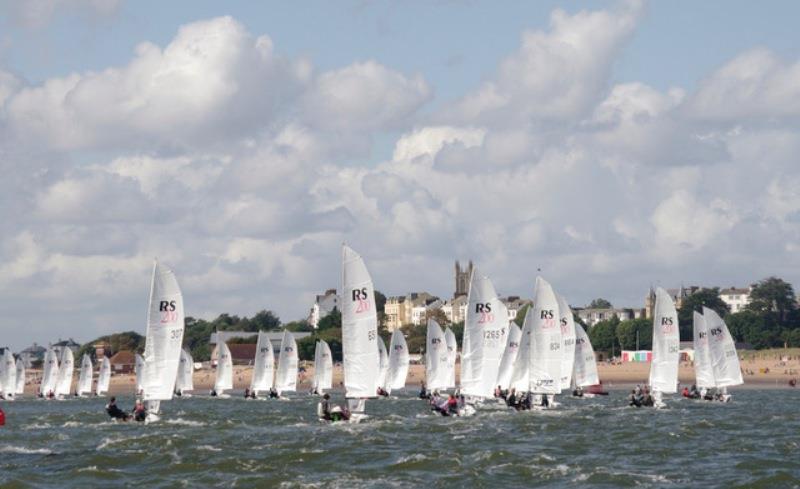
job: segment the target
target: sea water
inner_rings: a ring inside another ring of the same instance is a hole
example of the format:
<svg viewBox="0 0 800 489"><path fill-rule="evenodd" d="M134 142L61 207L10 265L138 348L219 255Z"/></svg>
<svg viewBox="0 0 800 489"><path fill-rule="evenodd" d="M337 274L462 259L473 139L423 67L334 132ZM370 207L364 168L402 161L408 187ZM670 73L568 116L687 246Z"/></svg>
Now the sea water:
<svg viewBox="0 0 800 489"><path fill-rule="evenodd" d="M104 412L105 398L72 399L63 401L23 400L2 403L8 422L0 430L0 487L124 487L135 484L141 487L442 487L712 487L800 487L800 391L733 390L734 402L722 404L667 397L667 409L628 408L624 391L592 399L559 398L563 405L554 410L516 413L491 402L471 418L444 418L434 414L411 392L367 403L370 419L358 425L320 423L316 417L317 398L295 393L290 400L217 399L197 396L162 403L162 420L153 424L111 422ZM120 407L132 406L133 397L117 396Z"/></svg>

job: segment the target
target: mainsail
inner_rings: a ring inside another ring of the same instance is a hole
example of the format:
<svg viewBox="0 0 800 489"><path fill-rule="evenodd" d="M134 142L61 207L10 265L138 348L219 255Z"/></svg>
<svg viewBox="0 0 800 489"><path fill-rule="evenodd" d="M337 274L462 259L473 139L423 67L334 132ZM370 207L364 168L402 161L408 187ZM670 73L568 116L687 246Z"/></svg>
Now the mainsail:
<svg viewBox="0 0 800 489"><path fill-rule="evenodd" d="M333 366L332 357L329 345L325 341L321 340L316 344L314 363L315 367L314 371L313 386L316 393L321 394L327 389L332 389L332 380Z"/></svg>
<svg viewBox="0 0 800 489"><path fill-rule="evenodd" d="M710 357L715 379L716 387L726 387L740 385L744 383L734 340L731 335L724 321L714 310L704 307L703 312L708 328Z"/></svg>
<svg viewBox="0 0 800 489"><path fill-rule="evenodd" d="M377 342L377 316L373 284L362 258L348 246L342 245L342 338L344 381L347 398L374 398L377 394L379 367L379 352Z"/></svg>
<svg viewBox="0 0 800 489"><path fill-rule="evenodd" d="M182 394L187 391L190 391L194 389L193 384L193 359L190 353L187 350L183 349L181 351L177 376L176 381L175 391Z"/></svg>
<svg viewBox="0 0 800 489"><path fill-rule="evenodd" d="M275 388L279 395L283 392L292 392L296 391L297 378L298 374L298 355L296 342L293 334L289 331L285 329L281 345L275 382Z"/></svg>
<svg viewBox="0 0 800 489"><path fill-rule="evenodd" d="M68 396L70 395L74 369L74 358L72 350L65 346L62 351L61 358L55 390L55 396Z"/></svg>
<svg viewBox="0 0 800 489"><path fill-rule="evenodd" d="M233 389L233 370L232 357L229 349L227 345L224 341L218 341L217 365L216 376L214 388L215 392L219 395L223 394L225 390Z"/></svg>
<svg viewBox="0 0 800 489"><path fill-rule="evenodd" d="M426 373L426 386L428 390L432 392L437 390L449 388L450 375L449 364L449 353L445 335L436 321L428 318L426 341L425 363Z"/></svg>
<svg viewBox="0 0 800 489"><path fill-rule="evenodd" d="M456 383L455 368L458 355L458 350L456 337L452 330L448 327L447 327L444 334L447 351L447 384L444 388L456 388Z"/></svg>
<svg viewBox="0 0 800 489"><path fill-rule="evenodd" d="M570 388L572 377L573 367L575 356L575 344L576 334L573 313L567 301L564 297L557 295L560 317L560 324L562 340L562 356L560 386L562 390Z"/></svg>
<svg viewBox="0 0 800 489"><path fill-rule="evenodd" d="M389 368L389 358L388 353L386 349L385 344L382 338L378 337L379 357L379 374L377 383L377 387L382 389L386 389L386 384Z"/></svg>
<svg viewBox="0 0 800 489"><path fill-rule="evenodd" d="M273 387L274 369L274 354L272 344L266 332L259 331L256 348L256 352L250 390L255 394L262 392L267 392Z"/></svg>
<svg viewBox="0 0 800 489"><path fill-rule="evenodd" d="M92 390L93 374L93 365L90 357L88 354L84 354L82 358L81 367L77 388L78 395L90 394Z"/></svg>
<svg viewBox="0 0 800 489"><path fill-rule="evenodd" d="M181 354L184 332L184 307L182 294L175 275L171 270L155 261L153 270L144 357L144 368L145 374L142 381L145 401L159 401L172 399ZM158 404L152 404L156 411Z"/></svg>
<svg viewBox="0 0 800 489"><path fill-rule="evenodd" d="M111 370L110 365L110 360L106 357L104 355L101 361L97 384L96 389L96 395L102 395L108 391L110 383Z"/></svg>
<svg viewBox="0 0 800 489"><path fill-rule="evenodd" d="M145 361L143 356L137 353L135 356L135 363L134 367L136 390L137 397L143 390L143 383L145 372Z"/></svg>
<svg viewBox="0 0 800 489"><path fill-rule="evenodd" d="M469 287L462 354L461 392L466 395L476 397L492 397L505 344L508 327L508 315L507 308L499 299L490 278L480 275L476 268L472 274Z"/></svg>
<svg viewBox="0 0 800 489"><path fill-rule="evenodd" d="M530 356L531 340L532 308L528 308L525 315L522 329L520 335L520 343L519 350L512 369L512 374L509 383L509 389L515 389L517 393L528 392L530 388Z"/></svg>
<svg viewBox="0 0 800 489"><path fill-rule="evenodd" d="M42 380L40 386L40 394L43 396L47 396L51 393L55 394L55 389L58 376L59 367L58 362L57 355L51 346L47 351L44 359Z"/></svg>
<svg viewBox="0 0 800 489"><path fill-rule="evenodd" d="M21 358L18 358L16 362L16 388L15 393L19 395L24 394L26 370L24 363Z"/></svg>
<svg viewBox="0 0 800 489"><path fill-rule="evenodd" d="M509 332L506 345L500 365L496 384L502 389L509 389L515 362L518 355L522 333L520 327L513 322L509 322Z"/></svg>
<svg viewBox="0 0 800 489"><path fill-rule="evenodd" d="M17 381L16 379L17 371L13 355L9 349L5 349L4 353L0 358L0 391L4 396L15 395L17 388Z"/></svg>
<svg viewBox="0 0 800 489"><path fill-rule="evenodd" d="M559 308L556 297L549 283L540 277L536 278L533 309L531 320L531 345L529 354L530 368L530 391L537 394L557 394L562 390L560 386L563 342L561 333Z"/></svg>
<svg viewBox="0 0 800 489"><path fill-rule="evenodd" d="M701 388L711 388L715 387L714 374L710 356L708 328L704 317L699 313L695 311L693 314L693 335L694 357L694 364L697 386Z"/></svg>
<svg viewBox="0 0 800 489"><path fill-rule="evenodd" d="M574 384L578 387L584 387L599 384L599 379L594 351L587 333L581 325L575 325L576 338L575 345L573 378Z"/></svg>
<svg viewBox="0 0 800 489"><path fill-rule="evenodd" d="M409 354L406 341L402 331L397 329L393 332L390 344L389 361L389 371L387 377L386 387L388 391L395 389L401 389L405 387L410 361Z"/></svg>
<svg viewBox="0 0 800 489"><path fill-rule="evenodd" d="M664 393L675 393L677 389L679 354L679 330L677 313L673 302L668 293L659 287L656 291L656 300L654 313L652 343L653 342L651 367L649 381L652 391Z"/></svg>

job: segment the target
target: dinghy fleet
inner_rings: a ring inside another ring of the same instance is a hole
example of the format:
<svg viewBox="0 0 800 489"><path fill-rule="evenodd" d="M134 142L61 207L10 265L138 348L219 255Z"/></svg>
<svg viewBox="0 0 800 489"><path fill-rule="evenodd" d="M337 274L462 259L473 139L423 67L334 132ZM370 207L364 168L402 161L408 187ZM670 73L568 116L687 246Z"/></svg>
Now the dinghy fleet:
<svg viewBox="0 0 800 489"><path fill-rule="evenodd" d="M511 320L490 279L475 269L470 278L462 343L459 382L455 383L458 347L454 331L428 319L425 352L425 377L419 397L426 399L432 411L445 416L470 416L487 409L510 408L520 411L558 408L557 396L566 391L579 398L602 393L593 348L584 327L576 325L568 301L540 276L535 279L533 304L527 309L521 328ZM378 334L378 322L373 281L361 256L345 244L342 248L342 356L344 404L332 404L329 392L333 386L333 360L330 347L324 340L316 342L312 393L324 397L317 407L318 419L328 422L358 422L368 417L367 402L405 387L411 358L402 330L393 331L388 349ZM162 403L193 390L193 358L183 347L184 321L183 297L174 272L155 261L153 266L144 355L136 357L136 391L142 402L138 402L133 418L149 422L160 420ZM729 401L728 387L743 384L736 346L721 316L705 307L702 314L694 313L694 361L699 399ZM677 393L680 352L678 317L672 298L660 287L656 292L653 326L652 360L648 386L631 392L630 405L665 407L664 395ZM274 399L297 390L299 357L295 338L290 331L284 331L276 364L272 344L265 332L258 332L251 384L245 391L245 398L258 398L267 392ZM50 347L44 358L39 397L62 399L70 396L75 359L70 348L62 349L60 356ZM23 393L25 382L25 365L7 350L0 358L0 394L8 401ZM230 349L224 341L218 341L216 377L211 396L225 398L233 387L233 365ZM91 395L94 367L90 355L82 355L75 396ZM101 395L108 393L111 370L108 358L101 358L94 394Z"/></svg>

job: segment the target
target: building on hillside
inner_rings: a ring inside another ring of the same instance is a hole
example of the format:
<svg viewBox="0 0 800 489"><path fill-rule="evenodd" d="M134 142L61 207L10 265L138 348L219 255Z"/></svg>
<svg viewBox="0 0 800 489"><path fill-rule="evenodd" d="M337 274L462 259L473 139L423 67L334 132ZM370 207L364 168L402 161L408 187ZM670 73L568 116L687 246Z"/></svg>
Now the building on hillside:
<svg viewBox="0 0 800 489"><path fill-rule="evenodd" d="M56 343L51 346L60 360L64 349L68 348L72 351L73 355L76 355L81 345L76 342L71 338L67 340L60 340Z"/></svg>
<svg viewBox="0 0 800 489"><path fill-rule="evenodd" d="M232 344L228 346L231 353L232 361L233 365L252 365L254 361L256 352L256 344L252 343L248 344Z"/></svg>
<svg viewBox="0 0 800 489"><path fill-rule="evenodd" d="M135 372L135 352L124 350L118 352L109 359L112 374L130 374Z"/></svg>
<svg viewBox="0 0 800 489"><path fill-rule="evenodd" d="M102 341L92 345L95 350L95 358L100 359L104 356L108 357L112 356L113 352L109 343Z"/></svg>
<svg viewBox="0 0 800 489"><path fill-rule="evenodd" d="M683 300L691 295L701 289L699 286L692 286L686 287L682 286L678 288L665 289L672 299L675 304L676 309L680 309L683 303ZM655 302L655 289L651 286L648 294L645 300L645 317L649 319L653 317Z"/></svg>
<svg viewBox="0 0 800 489"><path fill-rule="evenodd" d="M468 294L470 280L473 270L473 262L470 260L467 267L462 269L458 260L455 263L455 288L454 297L465 296Z"/></svg>
<svg viewBox="0 0 800 489"><path fill-rule="evenodd" d="M440 298L432 297L433 298L419 299L415 305L412 300L411 307L411 324L416 325L426 324L429 311L441 309L443 303Z"/></svg>
<svg viewBox="0 0 800 489"><path fill-rule="evenodd" d="M444 302L441 308L448 320L452 323L456 323L464 321L466 316L467 302L467 295L459 295L451 300Z"/></svg>
<svg viewBox="0 0 800 489"><path fill-rule="evenodd" d="M407 324L419 324L414 322L415 307L418 321L421 313L424 318L424 314L432 304L440 299L427 292L412 292L402 296L396 296L388 297L384 306L384 314L386 317L386 326L389 331L393 331Z"/></svg>
<svg viewBox="0 0 800 489"><path fill-rule="evenodd" d="M518 296L511 296L504 298L499 298L507 308L508 312L509 321L512 321L516 319L518 314L524 307L532 304L532 301L526 299L522 299Z"/></svg>
<svg viewBox="0 0 800 489"><path fill-rule="evenodd" d="M643 318L646 314L644 309L624 308L573 308L573 313L577 315L587 326L591 327L602 321L609 320L616 316L621 321Z"/></svg>
<svg viewBox="0 0 800 489"><path fill-rule="evenodd" d="M738 312L744 309L750 303L750 295L752 288L741 288L731 287L729 288L721 289L719 295L720 299L728 305L730 312Z"/></svg>
<svg viewBox="0 0 800 489"><path fill-rule="evenodd" d="M212 364L215 365L217 357L217 343L220 338L226 342L233 338L251 338L258 335L258 332L228 331L222 331L211 334L209 343L216 346L212 349L211 358ZM237 355L233 350L240 350L240 360L244 362L249 361L251 364L254 359L256 342L251 343L228 343L228 347L231 351L234 361L237 361ZM279 332L270 332L265 334L272 344L276 362L280 351L281 344L283 337L283 331ZM296 342L311 335L311 332L292 332ZM248 349L252 349L252 353L248 361L246 357ZM239 347L247 344L247 348L240 349Z"/></svg>
<svg viewBox="0 0 800 489"><path fill-rule="evenodd" d="M26 369L32 368L35 362L42 362L46 353L46 348L45 348L34 343L33 345L23 350L19 354L19 358L21 358Z"/></svg>
<svg viewBox="0 0 800 489"><path fill-rule="evenodd" d="M327 316L334 310L339 308L339 298L336 289L327 289L323 295L316 295L315 301L311 308L308 319L308 323L314 328L316 329L320 320Z"/></svg>
<svg viewBox="0 0 800 489"><path fill-rule="evenodd" d="M393 297L388 297L384 306L384 314L386 318L386 326L389 331L393 331L403 326L403 321L405 317L406 303L405 305L406 296L391 296Z"/></svg>

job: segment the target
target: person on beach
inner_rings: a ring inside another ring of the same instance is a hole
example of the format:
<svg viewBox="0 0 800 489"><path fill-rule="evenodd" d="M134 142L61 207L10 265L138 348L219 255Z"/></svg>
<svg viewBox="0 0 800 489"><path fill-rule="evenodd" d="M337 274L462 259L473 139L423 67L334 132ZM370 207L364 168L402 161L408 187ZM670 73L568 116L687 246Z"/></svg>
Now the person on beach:
<svg viewBox="0 0 800 489"><path fill-rule="evenodd" d="M113 419L124 421L129 421L130 416L119 408L116 404L116 397L111 397L109 402L106 407L106 411L109 416Z"/></svg>

